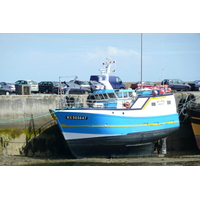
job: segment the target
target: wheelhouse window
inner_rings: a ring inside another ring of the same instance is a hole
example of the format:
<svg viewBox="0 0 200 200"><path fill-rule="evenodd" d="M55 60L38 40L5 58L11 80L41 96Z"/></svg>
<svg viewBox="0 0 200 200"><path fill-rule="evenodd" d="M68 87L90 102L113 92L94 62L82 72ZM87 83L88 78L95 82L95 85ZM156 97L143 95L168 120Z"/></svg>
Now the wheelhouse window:
<svg viewBox="0 0 200 200"><path fill-rule="evenodd" d="M133 92L128 92L129 96L129 97L133 97Z"/></svg>
<svg viewBox="0 0 200 200"><path fill-rule="evenodd" d="M95 99L99 100L100 99L98 94L94 95Z"/></svg>
<svg viewBox="0 0 200 200"><path fill-rule="evenodd" d="M103 93L104 98L107 99L109 98L107 94L105 93Z"/></svg>
<svg viewBox="0 0 200 200"><path fill-rule="evenodd" d="M128 97L128 96L127 92L122 93L124 94L124 97Z"/></svg>
<svg viewBox="0 0 200 200"><path fill-rule="evenodd" d="M118 98L122 98L123 96L122 97L122 92L118 92L116 93L118 97Z"/></svg>
<svg viewBox="0 0 200 200"><path fill-rule="evenodd" d="M114 93L108 93L109 98L116 98Z"/></svg>
<svg viewBox="0 0 200 200"><path fill-rule="evenodd" d="M101 99L105 99L104 98L103 94L99 94L99 98Z"/></svg>

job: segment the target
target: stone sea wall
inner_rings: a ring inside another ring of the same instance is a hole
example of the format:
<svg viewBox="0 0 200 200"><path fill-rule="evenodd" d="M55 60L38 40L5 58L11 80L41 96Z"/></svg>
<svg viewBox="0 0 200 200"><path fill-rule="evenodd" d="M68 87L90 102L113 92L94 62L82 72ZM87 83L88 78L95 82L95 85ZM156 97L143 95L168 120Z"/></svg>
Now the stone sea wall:
<svg viewBox="0 0 200 200"><path fill-rule="evenodd" d="M38 155L53 155L60 154L65 152L67 148L65 144L64 139L57 125L49 113L49 109L56 108L62 108L64 100L60 96L56 95L12 95L8 96L4 95L0 95L0 152L9 155L16 155L23 154L31 156ZM191 149L196 148L196 146L193 134L190 123L186 120L181 126L180 130L174 134L168 137L167 142L168 151ZM177 109L182 98L185 98L189 93L195 96L199 96L200 92L188 92L190 93L183 92L179 92L175 94ZM87 96L83 95L78 96L74 95L73 98L80 102L85 102ZM200 102L200 98L196 101Z"/></svg>

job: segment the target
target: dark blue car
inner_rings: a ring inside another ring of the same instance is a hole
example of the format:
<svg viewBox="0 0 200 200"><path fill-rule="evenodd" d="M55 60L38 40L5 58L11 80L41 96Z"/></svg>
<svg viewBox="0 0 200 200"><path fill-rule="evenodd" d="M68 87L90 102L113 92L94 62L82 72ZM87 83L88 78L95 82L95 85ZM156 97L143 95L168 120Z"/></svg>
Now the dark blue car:
<svg viewBox="0 0 200 200"><path fill-rule="evenodd" d="M168 85L168 88L171 88L171 90L178 91L187 91L191 90L191 86L188 84L187 84L181 80L179 79L164 79L161 83L161 85Z"/></svg>
<svg viewBox="0 0 200 200"><path fill-rule="evenodd" d="M187 83L191 86L191 90L194 91L200 91L200 80L196 80L190 83Z"/></svg>

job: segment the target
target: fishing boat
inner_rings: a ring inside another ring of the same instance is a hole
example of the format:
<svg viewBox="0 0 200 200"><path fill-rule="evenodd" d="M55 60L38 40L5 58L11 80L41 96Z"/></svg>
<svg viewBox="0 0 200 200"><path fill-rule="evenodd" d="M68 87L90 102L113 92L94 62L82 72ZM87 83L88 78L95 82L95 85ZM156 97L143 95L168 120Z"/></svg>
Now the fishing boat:
<svg viewBox="0 0 200 200"><path fill-rule="evenodd" d="M136 92L131 89L132 96L127 107L124 102L120 104L119 101L115 101L115 105L111 106L104 106L109 102L104 101L100 102L102 106L94 106L82 108L50 109L52 116L56 121L72 153L76 158L91 157L112 157L113 154L116 157L130 156L133 152L134 147L139 146L147 146L154 143L158 140L166 137L171 134L179 128L179 117L176 108L175 96L171 93L166 93L162 90L142 90ZM113 61L106 62L106 69L109 69ZM108 84L107 91L112 90L113 94L116 95L116 93ZM102 90L99 94L104 92ZM122 106L117 106L119 104Z"/></svg>
<svg viewBox="0 0 200 200"><path fill-rule="evenodd" d="M196 143L199 149L200 149L200 103L194 102L190 102L192 103L188 103L186 109L187 109L187 113L190 120L193 131L196 141Z"/></svg>

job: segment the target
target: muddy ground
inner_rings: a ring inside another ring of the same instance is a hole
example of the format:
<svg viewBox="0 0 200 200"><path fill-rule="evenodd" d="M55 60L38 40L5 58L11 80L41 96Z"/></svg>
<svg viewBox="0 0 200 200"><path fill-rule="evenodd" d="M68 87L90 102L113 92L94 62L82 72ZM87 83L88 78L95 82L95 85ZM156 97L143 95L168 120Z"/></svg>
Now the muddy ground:
<svg viewBox="0 0 200 200"><path fill-rule="evenodd" d="M200 166L200 155L176 155L164 156L162 155L153 157L129 158L116 158L112 159L98 158L73 159L65 158L47 158L19 156L10 156L0 155L0 166Z"/></svg>

